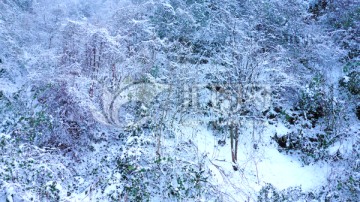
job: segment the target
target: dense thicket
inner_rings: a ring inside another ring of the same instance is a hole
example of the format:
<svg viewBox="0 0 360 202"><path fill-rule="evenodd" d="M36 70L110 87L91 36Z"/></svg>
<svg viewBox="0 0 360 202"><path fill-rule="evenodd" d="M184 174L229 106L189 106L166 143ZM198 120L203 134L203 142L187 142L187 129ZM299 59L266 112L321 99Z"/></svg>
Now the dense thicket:
<svg viewBox="0 0 360 202"><path fill-rule="evenodd" d="M56 148L57 152L75 161L80 161L78 156L91 150L94 142L117 141L124 145L120 153L113 156L112 169L122 172L119 193L110 196L133 200L158 199L165 195L182 200L205 198L214 199L220 192L207 179L207 168L203 167L204 159L198 159L197 165L178 160L178 165L184 171L180 174L173 169L176 157L161 153L161 139L171 137L176 124L196 116L215 133L231 139L234 170L239 169L236 160L238 135L247 129L243 123L249 121L259 124L257 133L261 134L264 119L267 124L284 123L291 131L285 135L270 134L281 151L290 154L296 153L305 165L320 161L332 162L337 171L329 180L329 186L311 196L301 193L296 200L314 198L318 199L355 200L359 197L360 189L359 143L360 97L359 44L360 2L356 0L315 0L311 1L297 0L242 1L224 0L165 0L89 1L5 0L0 2L0 126L0 132L11 136L12 141L0 136L1 151L10 156L12 151L5 149L5 139L9 145L22 144ZM270 200L278 200L274 197L289 197L299 189L278 191L268 184L260 191L259 200L271 191L277 192ZM352 152L329 153L328 147L350 138ZM57 200L58 195L49 192L55 185L45 185L46 180L35 177L43 187L36 191L43 196ZM135 144L139 149L144 145L155 145L149 154L140 157L129 153ZM0 170L0 189L7 186L9 171ZM172 181L177 176L177 187L167 187L155 180ZM132 140L143 134L151 140ZM216 100L209 98L208 93L217 93ZM135 169L140 163L145 169ZM147 179L146 183L139 182L143 177ZM73 185L68 189L77 192ZM254 148L259 145L254 139Z"/></svg>

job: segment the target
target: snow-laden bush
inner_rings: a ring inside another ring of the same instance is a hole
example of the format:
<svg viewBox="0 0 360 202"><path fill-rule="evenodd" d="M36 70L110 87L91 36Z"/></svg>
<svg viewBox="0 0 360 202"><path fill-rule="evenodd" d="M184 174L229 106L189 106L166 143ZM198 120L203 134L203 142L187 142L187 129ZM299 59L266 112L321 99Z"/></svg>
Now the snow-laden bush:
<svg viewBox="0 0 360 202"><path fill-rule="evenodd" d="M52 145L67 145L67 148L79 143L81 138L83 144L91 137L91 133L86 133L93 123L91 114L84 109L82 109L69 93L66 84L54 82L55 83L33 82L32 85L22 87L17 93L0 96L0 104L5 107L1 108L0 113L4 117L0 126L1 131L10 134L19 141L26 142L30 142L39 145L47 146Z"/></svg>
<svg viewBox="0 0 360 202"><path fill-rule="evenodd" d="M324 196L325 200L334 199L338 201L351 201L356 200L360 198L360 152L360 139L359 135L355 133L353 137L349 137L353 142L353 144L349 145L347 152L342 152L338 151L339 156L334 159L334 165L338 165L332 169L332 173L329 178L329 186L326 187L325 191L326 195Z"/></svg>
<svg viewBox="0 0 360 202"><path fill-rule="evenodd" d="M342 79L341 78L340 83L339 81L340 86L344 87L353 95L355 95L359 96L360 94L360 72L356 71L352 71L346 76Z"/></svg>
<svg viewBox="0 0 360 202"><path fill-rule="evenodd" d="M0 134L0 151L2 155L0 157L0 200L2 195L6 195L8 201L15 201L19 200L26 201L38 200L57 201L61 199L64 195L64 190L60 194L59 186L69 186L65 183L72 178L73 172L68 169L65 163L66 161L59 153L59 149L49 148L40 148L28 143L19 143L9 136L11 135Z"/></svg>
<svg viewBox="0 0 360 202"><path fill-rule="evenodd" d="M38 101L36 97L38 92L43 90L40 88L38 89L29 87L31 88L23 88L14 94L10 94L6 96L3 93L0 99L1 105L3 106L0 111L1 116L2 115L3 119L0 127L2 131L10 134L19 141L26 141L34 143L39 143L43 137L51 133L53 125L53 118L46 111L46 107L41 105Z"/></svg>
<svg viewBox="0 0 360 202"><path fill-rule="evenodd" d="M146 201L155 199L162 200L197 200L207 198L209 199L215 197L214 191L211 185L208 181L209 173L205 165L206 157L204 157L197 162L192 162L192 158L187 160L176 156L159 156L155 157L148 154L148 152L155 152L155 148L154 140L141 136L132 136L128 138L127 145L123 146L121 156L117 157L115 175L119 175L118 180L113 186L119 187L110 193L110 198L121 198L129 200ZM183 145L181 148L179 145L179 153L185 147L193 150L192 145Z"/></svg>

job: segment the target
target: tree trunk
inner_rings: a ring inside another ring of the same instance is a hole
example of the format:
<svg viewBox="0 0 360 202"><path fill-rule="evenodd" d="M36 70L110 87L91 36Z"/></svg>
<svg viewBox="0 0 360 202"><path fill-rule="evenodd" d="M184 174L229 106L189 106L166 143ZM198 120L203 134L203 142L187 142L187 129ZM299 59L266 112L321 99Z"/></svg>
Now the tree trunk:
<svg viewBox="0 0 360 202"><path fill-rule="evenodd" d="M230 136L231 150L232 162L235 163L235 156L234 141L234 135L233 130L233 126L231 123L230 128Z"/></svg>
<svg viewBox="0 0 360 202"><path fill-rule="evenodd" d="M231 150L232 162L234 163L233 168L236 172L238 169L237 165L236 167L237 162L237 158L238 144L238 125L234 125L233 122L230 126L230 136Z"/></svg>

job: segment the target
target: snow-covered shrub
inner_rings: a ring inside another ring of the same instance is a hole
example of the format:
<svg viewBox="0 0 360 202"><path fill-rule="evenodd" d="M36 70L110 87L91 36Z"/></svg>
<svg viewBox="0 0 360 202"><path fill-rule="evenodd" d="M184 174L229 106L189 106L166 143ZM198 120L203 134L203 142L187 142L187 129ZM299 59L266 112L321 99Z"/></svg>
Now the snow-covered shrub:
<svg viewBox="0 0 360 202"><path fill-rule="evenodd" d="M146 201L155 199L162 200L197 200L203 198L216 198L214 189L208 181L209 171L206 165L207 158L204 156L197 160L199 162L192 162L196 159L185 159L180 155L158 155L154 156L150 153L156 153L156 146L153 139L140 134L128 136L128 141L122 148L122 154L116 160L116 169L115 174L119 176L118 181L112 185L119 187L109 195L114 198L121 198L131 200L137 200ZM177 146L177 151L182 152L183 148L194 150L194 148L190 143Z"/></svg>
<svg viewBox="0 0 360 202"><path fill-rule="evenodd" d="M12 1L8 1L7 3L11 4L9 5L14 4L24 11L31 11L33 6L33 0L14 0Z"/></svg>
<svg viewBox="0 0 360 202"><path fill-rule="evenodd" d="M258 202L284 202L305 201L311 201L316 200L319 198L317 194L318 193L308 192L310 193L303 192L301 188L300 187L296 187L290 188L283 190L279 190L272 185L273 184L266 184L266 185L262 187L257 198Z"/></svg>
<svg viewBox="0 0 360 202"><path fill-rule="evenodd" d="M344 87L353 95L360 95L360 72L356 71L352 71L346 76L342 79L341 78L340 83L339 81L340 86Z"/></svg>
<svg viewBox="0 0 360 202"><path fill-rule="evenodd" d="M301 91L301 96L297 103L295 103L293 107L289 109L278 107L273 110L275 115L273 116L280 118L291 131L287 135L279 136L276 135L272 138L278 143L280 150L284 150L292 154L298 154L300 158L306 165L314 161L323 160L331 158L326 149L346 134L341 130L344 127L343 122L347 116L344 111L345 107L341 101L340 103L334 95L333 88L335 87L325 85L325 81L323 76L319 75L314 77L305 90Z"/></svg>
<svg viewBox="0 0 360 202"><path fill-rule="evenodd" d="M41 105L44 106L46 113L50 115L53 119L52 132L45 137L40 143L43 145L56 145L60 144L67 145L68 148L80 143L85 143L92 138L92 134L93 133L89 132L91 127L94 126L94 122L92 116L90 112L80 106L78 102L70 93L67 84L61 82L59 83L54 83L48 86L44 91L38 92L36 98Z"/></svg>
<svg viewBox="0 0 360 202"><path fill-rule="evenodd" d="M220 134L219 135L227 134L228 133L227 129L228 131L228 126L224 122L225 120L221 117L220 117L216 120L212 120L208 122L208 128L213 131L214 131L214 134L216 135Z"/></svg>
<svg viewBox="0 0 360 202"><path fill-rule="evenodd" d="M338 166L333 168L332 173L329 177L329 184L324 191L325 193L323 197L325 200L329 200L333 199L337 201L357 201L360 197L360 159L360 141L359 136L354 135L356 136L352 138L354 142L350 148L349 153L345 153L341 154L338 150L339 157L335 159L333 163Z"/></svg>
<svg viewBox="0 0 360 202"><path fill-rule="evenodd" d="M52 145L54 146L62 144L70 147L80 143L86 143L92 136L88 129L94 125L91 113L80 107L78 103L73 98L68 91L67 84L59 82L48 83L44 82L33 82L31 85L22 87L19 91L13 94L5 95L1 93L0 102L1 107L0 112L3 118L0 123L0 130L11 135L19 141L31 142L37 145L46 146Z"/></svg>
<svg viewBox="0 0 360 202"><path fill-rule="evenodd" d="M207 181L207 175L204 170L205 168L200 165L196 165L179 161L170 157L164 157L153 160L155 161L145 161L148 163L142 166L138 163L134 162L126 161L126 159L119 159L117 162L117 168L119 173L121 173L121 177L122 187L117 195L122 198L126 198L130 200L137 200L146 201L152 198L158 198L180 200L192 200L210 196L211 190L204 191L208 188Z"/></svg>
<svg viewBox="0 0 360 202"><path fill-rule="evenodd" d="M0 111L0 113L3 117L0 129L4 132L9 133L15 138L20 141L28 141L38 143L46 134L51 132L53 125L53 118L46 111L46 107L42 106L37 100L37 92L42 90L36 89L29 87L31 88L23 88L17 92L13 94L6 96L3 93L0 99L0 104L4 106Z"/></svg>
<svg viewBox="0 0 360 202"><path fill-rule="evenodd" d="M313 17L316 19L320 16L324 14L325 14L325 10L329 7L330 2L327 0L312 0L314 1L310 1L309 10L310 13L312 13Z"/></svg>
<svg viewBox="0 0 360 202"><path fill-rule="evenodd" d="M52 202L53 201L59 201L60 199L59 193L60 191L58 187L57 186L57 182L55 181L50 181L44 186L44 190L43 188L41 195L43 195L45 199Z"/></svg>
<svg viewBox="0 0 360 202"><path fill-rule="evenodd" d="M20 199L25 201L34 200L45 200L56 201L60 200L60 195L65 194L59 192L60 184L65 185L65 181L70 180L73 173L64 165L65 159L59 154L59 150L50 148L39 148L28 143L19 143L9 136L11 135L0 134L0 159L0 190L4 190L9 197L15 201ZM15 190L14 191L10 193L11 190ZM0 192L0 196L2 195L1 191Z"/></svg>
<svg viewBox="0 0 360 202"><path fill-rule="evenodd" d="M328 105L329 100L326 96L323 86L324 82L322 76L316 76L302 94L301 98L298 104L298 109L306 116L305 119L311 120L312 124L312 127L316 127L315 126L318 120L326 115L326 108Z"/></svg>
<svg viewBox="0 0 360 202"><path fill-rule="evenodd" d="M121 173L121 180L123 184L123 187L119 197L127 199L133 201L133 200L138 201L149 201L150 195L150 183L147 175L146 174L147 170L143 168L132 159L132 157L125 155L117 160L117 168L119 173Z"/></svg>

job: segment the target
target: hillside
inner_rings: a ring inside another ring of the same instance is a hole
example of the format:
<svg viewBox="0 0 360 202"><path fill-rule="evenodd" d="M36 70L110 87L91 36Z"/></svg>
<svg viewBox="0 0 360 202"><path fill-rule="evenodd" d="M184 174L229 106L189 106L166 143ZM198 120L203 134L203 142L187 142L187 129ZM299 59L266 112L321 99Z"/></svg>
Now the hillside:
<svg viewBox="0 0 360 202"><path fill-rule="evenodd" d="M267 0L240 1L232 0L54 0L2 0L0 7L0 202L37 201L271 201L358 201L360 193L360 0Z"/></svg>

